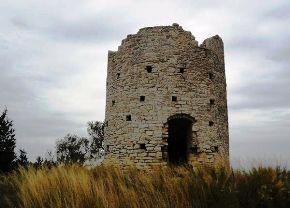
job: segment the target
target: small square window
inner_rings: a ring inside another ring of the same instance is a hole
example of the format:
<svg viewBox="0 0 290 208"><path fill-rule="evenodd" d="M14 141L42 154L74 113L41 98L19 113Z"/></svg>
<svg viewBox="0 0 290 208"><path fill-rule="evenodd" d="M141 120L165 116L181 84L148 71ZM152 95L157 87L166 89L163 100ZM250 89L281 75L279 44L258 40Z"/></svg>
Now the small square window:
<svg viewBox="0 0 290 208"><path fill-rule="evenodd" d="M116 105L115 104L115 100L112 101L112 106Z"/></svg>
<svg viewBox="0 0 290 208"><path fill-rule="evenodd" d="M210 80L213 80L214 76L213 73L209 72L208 75Z"/></svg>
<svg viewBox="0 0 290 208"><path fill-rule="evenodd" d="M140 102L144 102L145 100L145 96L140 96Z"/></svg>
<svg viewBox="0 0 290 208"><path fill-rule="evenodd" d="M117 73L117 79L121 78L120 77L120 73Z"/></svg>
<svg viewBox="0 0 290 208"><path fill-rule="evenodd" d="M214 99L210 99L210 105L214 105L215 104L215 100Z"/></svg>
<svg viewBox="0 0 290 208"><path fill-rule="evenodd" d="M185 68L181 68L178 70L180 71L178 72L183 74L185 72Z"/></svg>
<svg viewBox="0 0 290 208"><path fill-rule="evenodd" d="M152 66L146 66L146 69L148 73L152 73Z"/></svg>
<svg viewBox="0 0 290 208"><path fill-rule="evenodd" d="M146 146L143 142L141 145L140 143L140 149L145 150L146 150Z"/></svg>
<svg viewBox="0 0 290 208"><path fill-rule="evenodd" d="M214 146L214 152L218 152L219 150L218 146Z"/></svg>
<svg viewBox="0 0 290 208"><path fill-rule="evenodd" d="M213 126L214 124L214 122L213 121L209 121L209 126Z"/></svg>
<svg viewBox="0 0 290 208"><path fill-rule="evenodd" d="M176 102L177 101L177 97L176 96L172 96L172 101Z"/></svg>
<svg viewBox="0 0 290 208"><path fill-rule="evenodd" d="M131 120L131 115L127 115L126 117L126 121L131 121L132 119Z"/></svg>

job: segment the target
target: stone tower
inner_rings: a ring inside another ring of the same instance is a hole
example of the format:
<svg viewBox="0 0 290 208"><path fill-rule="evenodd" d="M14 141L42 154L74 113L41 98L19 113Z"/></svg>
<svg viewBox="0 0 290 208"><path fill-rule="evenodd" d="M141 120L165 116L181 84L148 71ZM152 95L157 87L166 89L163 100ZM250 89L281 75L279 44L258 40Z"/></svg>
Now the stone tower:
<svg viewBox="0 0 290 208"><path fill-rule="evenodd" d="M177 23L170 26L164 26L148 27L140 29L137 34L129 35L122 42L117 51L109 51L108 56L107 85L105 125L105 138L106 152L105 161L115 161L122 164L133 163L142 168L158 164L179 164L200 162L212 164L220 157L228 162L229 154L228 120L227 109L226 87L223 40L217 35L207 39L199 46L192 33L182 29Z"/></svg>

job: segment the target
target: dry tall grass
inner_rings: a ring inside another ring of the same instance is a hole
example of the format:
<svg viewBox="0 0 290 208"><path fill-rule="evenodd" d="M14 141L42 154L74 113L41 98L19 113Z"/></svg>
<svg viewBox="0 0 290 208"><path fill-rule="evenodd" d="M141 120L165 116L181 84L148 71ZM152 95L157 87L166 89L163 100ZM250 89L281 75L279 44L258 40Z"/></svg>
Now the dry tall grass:
<svg viewBox="0 0 290 208"><path fill-rule="evenodd" d="M190 207L243 207L247 208L256 207L290 207L290 172L284 169L276 168L254 168L249 171L234 171L223 167L217 168L212 168L206 167L194 169L189 167L177 168L157 168L149 172L139 171L135 168L130 168L127 172L122 172L119 167L109 166L101 166L90 170L83 167L75 166L63 167L56 167L51 169L45 168L38 170L31 168L28 170L22 169L8 176L0 176L0 201L3 207L31 207L35 208L40 207L52 208L65 207L79 208L92 207L138 207L142 208L151 207L179 207L183 208Z"/></svg>

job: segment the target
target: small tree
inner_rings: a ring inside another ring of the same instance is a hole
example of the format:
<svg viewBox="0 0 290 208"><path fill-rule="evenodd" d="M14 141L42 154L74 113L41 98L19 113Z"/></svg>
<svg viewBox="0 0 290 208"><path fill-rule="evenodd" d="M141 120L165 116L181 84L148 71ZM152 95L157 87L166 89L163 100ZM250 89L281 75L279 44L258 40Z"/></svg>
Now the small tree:
<svg viewBox="0 0 290 208"><path fill-rule="evenodd" d="M90 121L89 123L88 121L88 126L87 131L89 135L90 139L90 156L91 158L100 157L103 155L104 151L104 144L103 146L104 138L104 124L103 122L95 121Z"/></svg>
<svg viewBox="0 0 290 208"><path fill-rule="evenodd" d="M51 168L56 166L57 165L57 161L56 163L54 155L52 152L53 151L48 151L46 154L45 158L42 164L44 166L48 168Z"/></svg>
<svg viewBox="0 0 290 208"><path fill-rule="evenodd" d="M6 108L0 117L0 171L5 172L11 171L14 168L15 164L16 155L14 150L16 145L15 132L12 121L7 118L7 110Z"/></svg>
<svg viewBox="0 0 290 208"><path fill-rule="evenodd" d="M89 143L88 139L81 137L76 136L78 135L72 135L68 134L63 138L58 140L57 143L56 147L57 151L57 161L61 163L69 164L76 163L83 164L86 160L88 156L89 152Z"/></svg>
<svg viewBox="0 0 290 208"><path fill-rule="evenodd" d="M17 163L18 165L23 167L28 168L29 164L29 161L28 160L26 151L23 149L21 149L19 150L20 154L18 160L17 158Z"/></svg>
<svg viewBox="0 0 290 208"><path fill-rule="evenodd" d="M33 163L34 168L38 169L38 168L42 167L43 163L43 158L39 156L36 158L36 162Z"/></svg>

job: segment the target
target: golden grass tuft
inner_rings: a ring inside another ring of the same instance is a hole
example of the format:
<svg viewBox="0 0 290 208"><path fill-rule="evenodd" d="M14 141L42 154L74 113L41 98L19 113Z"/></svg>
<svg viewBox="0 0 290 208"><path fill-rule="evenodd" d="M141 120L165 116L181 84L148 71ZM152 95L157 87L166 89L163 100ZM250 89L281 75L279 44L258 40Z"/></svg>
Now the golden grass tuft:
<svg viewBox="0 0 290 208"><path fill-rule="evenodd" d="M182 208L193 207L284 207L290 207L290 173L286 169L261 167L255 168L248 171L234 170L222 166L212 167L201 167L197 168L187 167L176 168L162 167L156 167L151 171L141 171L132 167L125 171L116 166L106 165L91 169L74 165L72 166L61 166L50 169L44 168L37 170L33 168L29 168L28 170L22 169L7 176L0 176L0 201L3 207L31 207L35 208L40 207L52 208L65 207L77 208L96 207L138 207L142 208L151 207L178 207Z"/></svg>

